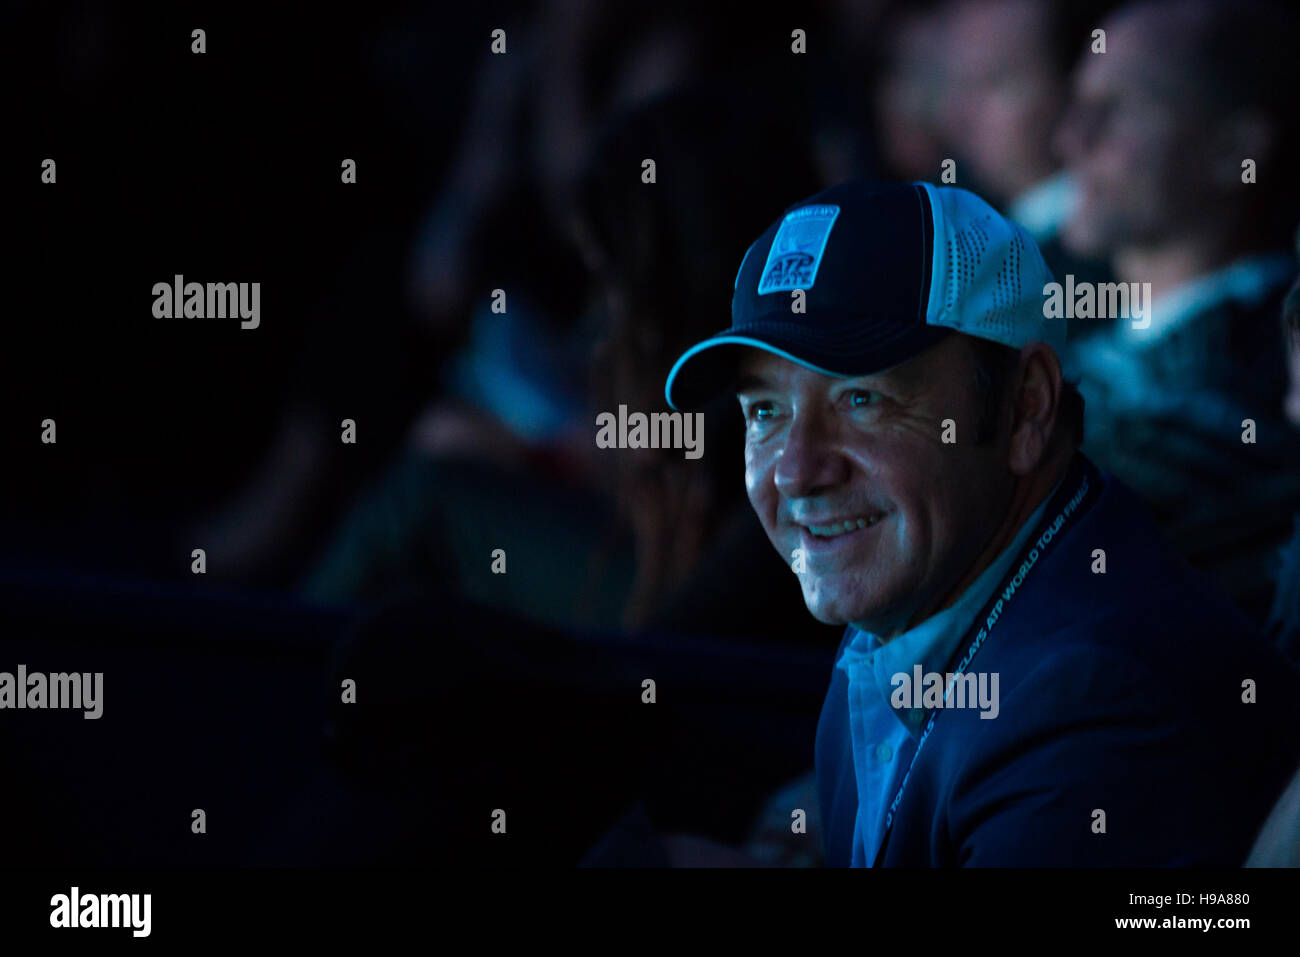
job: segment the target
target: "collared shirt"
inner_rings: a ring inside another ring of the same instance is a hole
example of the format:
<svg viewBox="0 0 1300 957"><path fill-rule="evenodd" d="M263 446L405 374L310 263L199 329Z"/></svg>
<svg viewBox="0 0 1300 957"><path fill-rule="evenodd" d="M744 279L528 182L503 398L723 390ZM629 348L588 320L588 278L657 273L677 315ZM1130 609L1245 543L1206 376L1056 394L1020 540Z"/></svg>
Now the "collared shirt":
<svg viewBox="0 0 1300 957"><path fill-rule="evenodd" d="M1103 408L1149 410L1162 407L1168 401L1169 383L1154 373L1156 357L1153 347L1225 303L1257 304L1296 275L1295 258L1286 252L1243 257L1224 268L1181 285L1149 304L1149 325L1142 329L1122 318L1115 328L1078 343L1068 351L1065 361L1068 375L1078 375L1093 419L1104 418ZM1190 389L1198 385L1198 370L1189 368L1170 371ZM1200 354L1192 352L1189 361ZM1160 361L1172 361L1162 355Z"/></svg>
<svg viewBox="0 0 1300 957"><path fill-rule="evenodd" d="M1018 531L1015 539L960 597L956 603L883 644L876 635L856 629L836 664L847 676L849 719L858 795L858 811L855 825L852 866L870 866L874 861L883 837L884 818L899 784L898 777L910 766L926 717L923 708L894 709L890 699L894 692L893 676L902 673L911 676L914 666L920 664L923 674L943 672L978 614L1042 519L1055 487Z"/></svg>
<svg viewBox="0 0 1300 957"><path fill-rule="evenodd" d="M1039 243L1055 238L1070 215L1077 200L1077 185L1067 171L1061 171L1034 184L1023 191L1008 206L1007 217L1020 225Z"/></svg>
<svg viewBox="0 0 1300 957"><path fill-rule="evenodd" d="M1129 348L1143 349L1152 347L1186 323L1226 302L1259 303L1280 285L1289 282L1295 275L1297 266L1294 255L1287 251L1242 257L1223 268L1177 286L1150 304L1150 326L1136 326L1131 322L1120 322L1118 329Z"/></svg>

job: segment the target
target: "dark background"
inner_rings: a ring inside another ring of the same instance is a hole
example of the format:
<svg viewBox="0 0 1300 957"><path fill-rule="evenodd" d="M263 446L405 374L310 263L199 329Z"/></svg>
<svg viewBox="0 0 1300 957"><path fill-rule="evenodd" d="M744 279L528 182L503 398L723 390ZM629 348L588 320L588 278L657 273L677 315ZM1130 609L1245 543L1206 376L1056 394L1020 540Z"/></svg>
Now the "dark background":
<svg viewBox="0 0 1300 957"><path fill-rule="evenodd" d="M830 645L791 638L779 649L657 638L607 640L544 627L431 579L414 601L303 601L292 588L355 498L399 455L416 412L441 393L439 371L465 338L463 319L430 322L409 294L410 251L425 211L443 189L494 27L507 29L513 56L523 56L534 11L524 4L364 4L342 12L200 5L16 4L5 14L4 58L12 73L6 107L7 333L3 347L0 670L104 672L105 715L95 723L68 712L7 712L0 728L7 864L573 863L626 810L649 801L659 824L741 841L762 793L807 768ZM231 500L276 448L282 416L299 408L336 443L341 418L357 420L360 442L336 450L313 478L311 508L256 565L210 564L207 579L189 573L196 524ZM243 331L236 320L153 319L151 286L179 272L190 282L261 282L261 328ZM514 185L491 215L507 226L481 242L506 261L536 255L534 199ZM581 306L589 296L581 263L571 251L548 269L554 297ZM486 826L493 807L510 809L510 843L493 842ZM337 702L340 674L360 681L355 714ZM657 678L664 701L653 711L640 703L642 677ZM209 834L190 834L191 809L207 810ZM358 185L340 184L342 158L357 160ZM41 419L57 420L57 445L39 443ZM190 53L192 28L207 30L207 54ZM57 160L57 185L39 183L44 158ZM730 27L706 15L700 27L724 36ZM466 299L502 283L467 283Z"/></svg>

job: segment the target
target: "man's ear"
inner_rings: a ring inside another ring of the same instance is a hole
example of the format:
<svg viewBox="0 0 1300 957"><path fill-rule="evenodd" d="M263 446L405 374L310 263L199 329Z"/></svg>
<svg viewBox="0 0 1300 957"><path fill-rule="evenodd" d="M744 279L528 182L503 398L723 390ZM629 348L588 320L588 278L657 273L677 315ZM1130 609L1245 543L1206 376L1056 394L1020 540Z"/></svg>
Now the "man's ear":
<svg viewBox="0 0 1300 957"><path fill-rule="evenodd" d="M1014 474L1025 475L1034 472L1049 454L1049 446L1056 428L1063 380L1060 363L1054 350L1044 343L1030 343L1022 348L1012 398L1013 418L1009 452L1009 466Z"/></svg>

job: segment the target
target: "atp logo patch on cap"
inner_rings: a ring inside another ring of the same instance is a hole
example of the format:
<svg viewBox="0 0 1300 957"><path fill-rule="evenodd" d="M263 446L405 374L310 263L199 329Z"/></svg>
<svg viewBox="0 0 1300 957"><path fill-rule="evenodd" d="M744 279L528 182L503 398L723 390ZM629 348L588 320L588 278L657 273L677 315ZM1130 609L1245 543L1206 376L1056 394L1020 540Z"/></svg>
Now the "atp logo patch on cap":
<svg viewBox="0 0 1300 957"><path fill-rule="evenodd" d="M840 211L838 205L811 205L796 209L786 215L773 240L757 289L759 295L775 292L809 288L813 285L831 229Z"/></svg>

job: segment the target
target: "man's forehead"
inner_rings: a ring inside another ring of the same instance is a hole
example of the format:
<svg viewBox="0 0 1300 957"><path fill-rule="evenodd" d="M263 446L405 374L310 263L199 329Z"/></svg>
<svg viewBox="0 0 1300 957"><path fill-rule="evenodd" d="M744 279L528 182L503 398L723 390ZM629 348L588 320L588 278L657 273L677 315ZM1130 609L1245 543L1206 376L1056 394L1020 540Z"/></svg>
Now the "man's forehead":
<svg viewBox="0 0 1300 957"><path fill-rule="evenodd" d="M758 349L747 349L737 365L736 390L742 391L748 388L788 386L792 384L814 382L826 388L837 382L856 380L902 383L920 379L925 369L938 354L938 347L943 345L946 339L895 366L869 373L855 374L831 374L797 363L779 355Z"/></svg>
<svg viewBox="0 0 1300 957"><path fill-rule="evenodd" d="M1189 55L1191 42L1185 31L1174 30L1171 24L1161 19L1158 11L1136 10L1119 16L1103 26L1106 32L1107 51L1105 55L1081 56L1076 73L1078 90L1083 93L1102 92L1113 87L1136 86L1151 94L1174 95L1187 84L1179 81Z"/></svg>
<svg viewBox="0 0 1300 957"><path fill-rule="evenodd" d="M743 352L737 364L737 370L740 375L762 376L766 377L765 373L780 374L784 371L793 372L803 369L804 367L783 357L763 349L747 348Z"/></svg>
<svg viewBox="0 0 1300 957"><path fill-rule="evenodd" d="M1034 0L997 0L993 2L974 1L957 5L949 25L949 43L948 56L950 63L963 70L973 67L993 67L1004 73L1009 66L1037 65L1047 60L1045 36L1049 23L1046 13L1047 5ZM999 43L986 42L989 36L998 37ZM972 37L980 38L971 43Z"/></svg>

